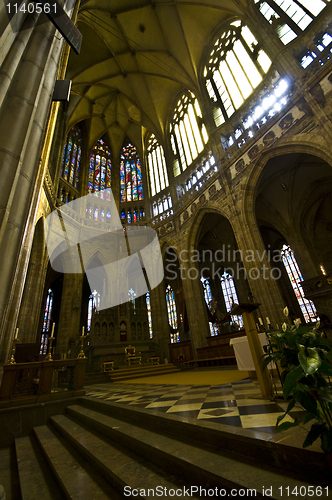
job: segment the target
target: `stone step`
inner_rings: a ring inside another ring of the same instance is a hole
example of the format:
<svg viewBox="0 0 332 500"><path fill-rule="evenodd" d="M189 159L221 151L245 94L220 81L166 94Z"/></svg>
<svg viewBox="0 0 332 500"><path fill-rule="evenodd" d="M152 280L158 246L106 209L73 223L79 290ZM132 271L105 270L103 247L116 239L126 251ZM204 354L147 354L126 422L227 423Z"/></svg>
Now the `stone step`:
<svg viewBox="0 0 332 500"><path fill-rule="evenodd" d="M149 371L153 372L161 370L170 370L178 367L173 363L169 363L167 364L153 365L149 364L133 365L123 367L115 369L113 373L133 373L138 372L142 370L149 372Z"/></svg>
<svg viewBox="0 0 332 500"><path fill-rule="evenodd" d="M41 454L38 444L34 436L26 436L15 440L15 445L21 493L22 500L35 500L38 498L45 500L60 500L64 498L59 490L59 486L56 482L54 477L46 465Z"/></svg>
<svg viewBox="0 0 332 500"><path fill-rule="evenodd" d="M118 494L104 478L100 476L94 468L85 460L60 436L56 433L48 426L40 426L34 428L34 432L41 449L48 464L59 484L62 494L62 498L70 499L95 500L118 500L123 499L123 496ZM44 499L39 495L33 499Z"/></svg>
<svg viewBox="0 0 332 500"><path fill-rule="evenodd" d="M170 364L154 365L147 364L143 365L135 365L116 369L106 373L100 372L91 373L87 373L85 377L85 385L91 385L99 383L104 383L112 381L116 382L124 380L128 380L132 378L136 378L145 377L178 372L180 369L176 367L173 363L168 363Z"/></svg>
<svg viewBox="0 0 332 500"><path fill-rule="evenodd" d="M316 476L318 480L324 480L329 473L327 462L323 453L301 449L288 445L277 439L276 441L266 439L266 434L252 430L239 428L226 425L222 426L212 423L189 418L185 421L179 420L175 415L149 411L136 407L90 397L81 397L80 402L81 406L129 423L188 442L204 449L208 448L220 451L237 460L248 460L260 466L267 466L273 468L279 468L283 473L308 475L308 477Z"/></svg>
<svg viewBox="0 0 332 500"><path fill-rule="evenodd" d="M110 379L108 373L102 372L95 372L91 373L87 373L85 374L84 383L84 387L91 385L102 383L106 383L110 381Z"/></svg>
<svg viewBox="0 0 332 500"><path fill-rule="evenodd" d="M220 490L243 489L257 490L257 498L264 498L263 486L272 488L272 498L279 500L283 498L280 488L288 486L291 492L295 487L303 486L308 492L308 486L313 482L307 483L305 476L299 474L286 477L283 470L273 469L253 461L249 463L233 458L229 454L213 451L180 441L167 435L147 429L139 428L135 425L78 405L72 405L67 408L70 416L102 435L142 456L174 474L179 475L194 486L200 486L206 489L210 487ZM67 430L67 438L70 439L70 432L74 435L78 432L75 427L75 422ZM52 420L63 421L64 416L52 417ZM83 429L79 431L84 435Z"/></svg>
<svg viewBox="0 0 332 500"><path fill-rule="evenodd" d="M134 379L146 377L151 377L161 375L166 375L180 372L181 370L174 367L174 368L152 371L154 370L138 370L134 372L124 372L119 374L116 372L110 372L110 380L113 382L118 382L120 381Z"/></svg>
<svg viewBox="0 0 332 500"><path fill-rule="evenodd" d="M169 490L178 490L186 486L182 478L177 478L167 473L150 460L141 457L133 453L132 446L130 451L119 444L113 444L104 436L98 435L84 427L75 421L64 415L51 417L51 422L67 441L77 449L81 455L88 459L95 467L119 493L123 494L127 491L138 490L151 490L158 491L158 487ZM183 495L182 498L199 498L195 496ZM167 499L169 495L157 495ZM140 497L147 498L143 493ZM117 420L115 424L121 424ZM97 423L98 419L93 422Z"/></svg>

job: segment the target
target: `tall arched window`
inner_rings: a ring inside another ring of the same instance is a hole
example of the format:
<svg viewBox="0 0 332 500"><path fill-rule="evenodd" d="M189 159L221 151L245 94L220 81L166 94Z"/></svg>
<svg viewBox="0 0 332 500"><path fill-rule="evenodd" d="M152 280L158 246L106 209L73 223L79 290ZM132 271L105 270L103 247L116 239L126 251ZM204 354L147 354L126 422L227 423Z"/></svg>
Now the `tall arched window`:
<svg viewBox="0 0 332 500"><path fill-rule="evenodd" d="M201 276L201 280L203 287L204 292L204 296L207 306L210 308L211 303L213 299L210 285L209 280L202 277ZM211 336L218 335L219 333L217 326L210 321L209 320L209 325Z"/></svg>
<svg viewBox="0 0 332 500"><path fill-rule="evenodd" d="M304 31L307 27L320 12L326 7L327 3L325 0L254 0L254 2L257 6L262 14L275 29L280 39L285 46Z"/></svg>
<svg viewBox="0 0 332 500"><path fill-rule="evenodd" d="M98 193L98 192L111 187L111 157L110 148L102 138L97 141L97 142L92 151L90 156L90 160L88 182L88 194L93 193ZM104 192L99 195L103 198ZM109 194L107 198L110 198Z"/></svg>
<svg viewBox="0 0 332 500"><path fill-rule="evenodd" d="M151 134L150 138L149 138L147 147L148 155L148 160L149 176L151 196L153 196L158 193L164 189L169 185L167 172L165 159L164 155L164 151L162 147L158 142L154 134Z"/></svg>
<svg viewBox="0 0 332 500"><path fill-rule="evenodd" d="M169 284L166 288L166 300L168 316L169 324L173 330L177 330L178 326L177 317L177 313L174 294L172 287ZM170 336L172 344L173 343L177 341L179 341L179 336L177 331L175 334L173 332Z"/></svg>
<svg viewBox="0 0 332 500"><path fill-rule="evenodd" d="M221 285L224 298L227 312L229 312L232 308L235 303L238 303L238 299L237 294L235 287L234 281L231 275L225 272L221 278ZM232 315L232 321L236 323L241 327L243 327L243 321L241 316Z"/></svg>
<svg viewBox="0 0 332 500"><path fill-rule="evenodd" d="M47 352L47 347L48 343L47 340L50 333L50 325L53 303L53 292L51 288L49 288L47 294L46 301L45 305L43 321L43 325L40 346L40 354L46 354Z"/></svg>
<svg viewBox="0 0 332 500"><path fill-rule="evenodd" d="M95 308L99 308L100 304L100 295L95 289L90 296L89 298L88 305L87 325L87 331L91 331L91 326L93 309Z"/></svg>
<svg viewBox="0 0 332 500"><path fill-rule="evenodd" d="M148 291L146 294L146 305L148 318L149 332L150 339L154 338L153 337L152 322L151 304L150 299L150 294Z"/></svg>
<svg viewBox="0 0 332 500"><path fill-rule="evenodd" d="M129 301L131 303L134 310L136 309L136 292L131 288L128 293Z"/></svg>
<svg viewBox="0 0 332 500"><path fill-rule="evenodd" d="M210 99L214 103L213 114L216 126L219 126L227 120L243 103L259 84L270 67L271 61L247 26L240 21L234 21L222 34L216 41L210 55L208 63L204 69L204 76L206 80L206 86Z"/></svg>
<svg viewBox="0 0 332 500"><path fill-rule="evenodd" d="M317 314L316 309L312 301L305 298L301 283L303 279L302 275L296 260L293 252L289 245L284 244L281 253L283 260L284 265L293 289L301 309L303 315L306 322L317 321Z"/></svg>
<svg viewBox="0 0 332 500"><path fill-rule="evenodd" d="M122 150L120 157L120 196L121 202L128 202L142 200L144 199L143 190L142 170L140 160L136 148L129 142Z"/></svg>
<svg viewBox="0 0 332 500"><path fill-rule="evenodd" d="M82 149L82 133L79 125L76 125L68 134L66 143L64 147L61 171L61 177L71 184L71 185L77 189L79 185L79 177L80 165Z"/></svg>
<svg viewBox="0 0 332 500"><path fill-rule="evenodd" d="M170 126L170 133L171 143L174 155L173 167L174 175L178 175L187 168L203 149L208 140L208 136L207 131L202 119L202 115L198 101L193 93L188 91L180 98L176 106Z"/></svg>

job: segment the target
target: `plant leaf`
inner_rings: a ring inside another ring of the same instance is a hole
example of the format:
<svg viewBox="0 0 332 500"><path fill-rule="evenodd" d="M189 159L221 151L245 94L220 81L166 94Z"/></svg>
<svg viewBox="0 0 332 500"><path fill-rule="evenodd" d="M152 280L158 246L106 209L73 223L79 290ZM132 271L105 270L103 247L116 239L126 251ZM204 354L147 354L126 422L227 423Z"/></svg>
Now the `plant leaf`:
<svg viewBox="0 0 332 500"><path fill-rule="evenodd" d="M321 365L320 366L320 372L326 374L324 375L332 376L332 366L327 363L326 361L322 361Z"/></svg>
<svg viewBox="0 0 332 500"><path fill-rule="evenodd" d="M315 416L310 414L311 413L307 413L304 418L303 421L304 426L306 424L315 418L316 418Z"/></svg>
<svg viewBox="0 0 332 500"><path fill-rule="evenodd" d="M287 408L286 413L287 414L292 410L295 404L296 400L294 397L293 398L289 403Z"/></svg>
<svg viewBox="0 0 332 500"><path fill-rule="evenodd" d="M289 422L289 421L283 423L277 426L278 428L279 429L283 431L287 430L292 427L299 425L299 422L296 418L293 422Z"/></svg>
<svg viewBox="0 0 332 500"><path fill-rule="evenodd" d="M332 450L332 430L326 428L322 433L321 438L322 448L325 453L331 452Z"/></svg>
<svg viewBox="0 0 332 500"><path fill-rule="evenodd" d="M312 426L303 444L303 448L305 448L313 444L316 439L321 435L325 428L325 425L321 423L315 422Z"/></svg>
<svg viewBox="0 0 332 500"><path fill-rule="evenodd" d="M304 372L308 375L315 373L321 365L322 361L320 357L316 348L312 348L308 347L307 350L304 345L299 345L299 349L298 358L301 366ZM306 351L308 352L308 356L306 355Z"/></svg>
<svg viewBox="0 0 332 500"><path fill-rule="evenodd" d="M287 399L296 386L297 385L297 381L302 377L303 373L301 366L298 366L298 367L289 372L285 378L283 388L284 399Z"/></svg>
<svg viewBox="0 0 332 500"><path fill-rule="evenodd" d="M332 392L330 388L328 387L321 387L323 388L319 388L319 393L323 398L325 400L332 402Z"/></svg>
<svg viewBox="0 0 332 500"><path fill-rule="evenodd" d="M309 412L310 414L315 415L317 419L319 415L319 414L317 410L317 402L315 398L308 392L301 392L299 389L294 395L297 400L305 410Z"/></svg>

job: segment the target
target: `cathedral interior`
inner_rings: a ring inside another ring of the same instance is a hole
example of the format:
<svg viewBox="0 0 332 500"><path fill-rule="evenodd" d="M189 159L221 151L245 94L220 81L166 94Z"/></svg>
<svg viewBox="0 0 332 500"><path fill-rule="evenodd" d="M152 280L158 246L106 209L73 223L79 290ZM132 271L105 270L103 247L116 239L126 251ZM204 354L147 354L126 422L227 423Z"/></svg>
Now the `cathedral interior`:
<svg viewBox="0 0 332 500"><path fill-rule="evenodd" d="M82 35L80 48L51 21L44 3L24 2L0 5L0 367L9 361L16 342L16 362L43 360L50 351L55 361L75 360L84 349L87 375L99 374L105 361L110 360L115 371L126 366L126 347L133 346L143 365L156 358L163 365L209 357L214 338L245 336L242 314L230 314L236 304L258 304L252 315L258 330L282 327L286 305L291 320L299 318L303 325L324 322L327 337L332 338L332 16L330 0L67 0L59 3ZM67 237L80 244L75 267ZM147 238L153 239L151 254L145 253ZM56 83L67 95L56 96Z"/></svg>

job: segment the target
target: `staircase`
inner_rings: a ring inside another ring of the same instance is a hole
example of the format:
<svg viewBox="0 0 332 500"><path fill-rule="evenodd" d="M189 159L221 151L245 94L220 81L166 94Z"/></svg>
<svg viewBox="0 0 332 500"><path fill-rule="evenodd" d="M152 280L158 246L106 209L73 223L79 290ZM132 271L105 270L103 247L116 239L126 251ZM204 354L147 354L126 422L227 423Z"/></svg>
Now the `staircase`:
<svg viewBox="0 0 332 500"><path fill-rule="evenodd" d="M172 363L156 365L147 364L127 366L106 372L86 373L85 378L84 386L106 382L116 382L138 378L169 374L178 372L181 370Z"/></svg>
<svg viewBox="0 0 332 500"><path fill-rule="evenodd" d="M221 498L220 489L227 498L231 489L242 490L241 494L231 498L251 498L252 494L244 495L243 489L258 489L255 498L262 498L262 486L272 488L272 498L278 499L285 498L286 486L292 490L301 486L318 485L324 486L329 477L322 454L304 451L266 441L255 439L255 433L241 429L241 435L237 435L235 428L229 427L229 432L221 431L214 424L178 421L173 415L155 414L140 409L86 397L68 406L65 413L51 417L48 425L36 426L32 434L15 440L17 466L22 500L58 500L62 499L95 500L130 498L130 493L141 498L169 498L174 497L174 489L181 493L180 498ZM211 492L199 495L199 486ZM286 498L297 498L288 494ZM279 494L282 486L284 495Z"/></svg>

